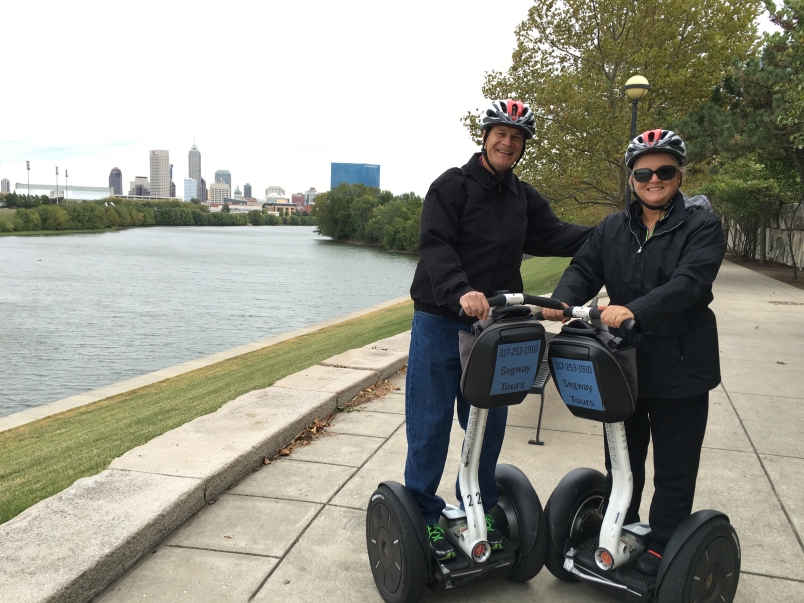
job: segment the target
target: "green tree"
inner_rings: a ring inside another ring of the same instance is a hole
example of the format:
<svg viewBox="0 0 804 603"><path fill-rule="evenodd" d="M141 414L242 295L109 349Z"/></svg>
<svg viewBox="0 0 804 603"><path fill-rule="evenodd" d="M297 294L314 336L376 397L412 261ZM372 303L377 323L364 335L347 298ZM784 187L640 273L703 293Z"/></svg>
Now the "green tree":
<svg viewBox="0 0 804 603"><path fill-rule="evenodd" d="M508 73L491 72L482 90L487 98L516 97L528 103L537 115L537 133L519 167L519 175L533 184L552 201L572 200L581 203L623 207L628 176L623 160L630 124L630 102L620 91L628 78L637 73L649 79L653 90L640 104L638 131L669 124L710 98L713 87L725 77L733 58L745 58L757 44L755 20L761 8L761 1L715 2L708 0L657 0L651 3L634 0L545 0L536 2L516 31L517 44ZM468 114L464 122L479 141L476 115Z"/></svg>
<svg viewBox="0 0 804 603"><path fill-rule="evenodd" d="M260 210L252 210L247 213L249 221L252 225L265 225L265 218Z"/></svg>
<svg viewBox="0 0 804 603"><path fill-rule="evenodd" d="M114 208L109 208L106 212L105 218L107 226L115 227L120 224L120 218L118 214Z"/></svg>
<svg viewBox="0 0 804 603"><path fill-rule="evenodd" d="M231 212L230 208L228 204L224 203L223 207L221 208L221 212L225 213L229 213Z"/></svg>
<svg viewBox="0 0 804 603"><path fill-rule="evenodd" d="M67 213L62 207L53 205L41 205L36 208L41 220L43 230L66 230L69 221L69 217Z"/></svg>
<svg viewBox="0 0 804 603"><path fill-rule="evenodd" d="M14 215L14 231L36 231L41 230L42 226L41 219L37 211L33 209L18 208Z"/></svg>

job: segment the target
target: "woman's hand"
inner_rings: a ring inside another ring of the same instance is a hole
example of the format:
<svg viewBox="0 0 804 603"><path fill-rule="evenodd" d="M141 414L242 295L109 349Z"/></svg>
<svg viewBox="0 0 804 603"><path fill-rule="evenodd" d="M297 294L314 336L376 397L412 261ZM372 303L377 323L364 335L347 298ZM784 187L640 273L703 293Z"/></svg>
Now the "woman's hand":
<svg viewBox="0 0 804 603"><path fill-rule="evenodd" d="M560 310L546 308L542 308L541 312L543 316L546 320L561 321L565 318L562 311ZM565 308L569 307L567 304L562 302Z"/></svg>
<svg viewBox="0 0 804 603"><path fill-rule="evenodd" d="M600 320L605 324L611 327L619 328L624 321L635 318L631 310L624 306L619 306L615 305L607 306L599 305L598 307L602 312Z"/></svg>
<svg viewBox="0 0 804 603"><path fill-rule="evenodd" d="M462 296L459 301L460 304L466 315L476 317L480 320L485 320L488 316L490 308L486 297L482 292L474 291L470 291Z"/></svg>

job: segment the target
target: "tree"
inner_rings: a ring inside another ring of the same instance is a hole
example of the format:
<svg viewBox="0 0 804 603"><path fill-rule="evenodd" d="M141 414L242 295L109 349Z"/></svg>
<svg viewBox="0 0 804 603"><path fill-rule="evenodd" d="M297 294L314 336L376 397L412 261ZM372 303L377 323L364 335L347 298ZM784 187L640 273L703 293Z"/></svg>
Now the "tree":
<svg viewBox="0 0 804 603"><path fill-rule="evenodd" d="M630 127L630 101L620 92L627 78L638 73L648 78L653 90L639 105L638 132L670 123L710 98L713 87L722 80L734 57L743 58L757 46L755 21L762 1L660 0L644 3L637 0L545 0L536 2L516 31L518 41L508 73L491 72L482 90L487 98L516 97L528 103L536 114L537 133L517 171L553 202L570 199L582 203L623 208L628 176L623 159ZM468 114L463 121L479 141L476 115Z"/></svg>
<svg viewBox="0 0 804 603"><path fill-rule="evenodd" d="M265 219L263 213L259 210L252 210L247 213L249 221L253 225L265 225Z"/></svg>

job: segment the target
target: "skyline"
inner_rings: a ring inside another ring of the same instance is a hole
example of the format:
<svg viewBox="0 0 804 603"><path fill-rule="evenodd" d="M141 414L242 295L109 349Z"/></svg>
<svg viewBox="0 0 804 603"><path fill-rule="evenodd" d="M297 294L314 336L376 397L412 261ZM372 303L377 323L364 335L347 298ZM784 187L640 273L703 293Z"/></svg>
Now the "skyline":
<svg viewBox="0 0 804 603"><path fill-rule="evenodd" d="M292 194L313 187L328 191L331 162L382 165L382 188L397 194L411 191L423 196L432 181L450 167L463 165L476 149L459 118L488 105L481 92L485 71L508 69L516 42L514 28L525 19L532 0L514 0L500 11L479 0L439 3L416 0L400 5L380 5L364 0L273 5L237 1L221 6L201 1L189 12L184 6L147 0L103 5L91 0L70 4L34 0L4 7L5 47L26 49L23 57L4 63L4 80L13 84L5 95L0 150L0 175L14 183L26 183L25 160L31 161L31 182L56 182L55 169L69 170L71 184L103 187L113 166L122 170L124 187L137 176L149 176L148 151L155 149L169 150L177 189L189 174L188 153L194 141L203 155L202 174L209 188L216 170L229 169L233 187L250 182L256 192L276 184ZM199 86L191 91L183 83L189 68ZM133 34L148 30L158 43L142 41ZM227 39L202 35L211 30L232 32ZM111 40L104 36L106 25L123 34ZM29 44L33 32L24 23L36 23L36 45ZM146 73L147 88L133 86ZM152 14L160 14L161 25L153 23Z"/></svg>

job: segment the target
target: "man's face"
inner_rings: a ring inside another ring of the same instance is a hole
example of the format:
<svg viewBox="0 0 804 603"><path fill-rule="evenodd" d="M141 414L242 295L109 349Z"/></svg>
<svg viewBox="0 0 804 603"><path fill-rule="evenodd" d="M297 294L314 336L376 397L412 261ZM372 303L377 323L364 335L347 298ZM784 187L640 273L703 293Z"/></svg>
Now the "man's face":
<svg viewBox="0 0 804 603"><path fill-rule="evenodd" d="M511 168L520 156L523 149L525 140L523 132L520 129L504 125L494 125L488 131L486 138L485 145L489 161L496 170L501 173Z"/></svg>

